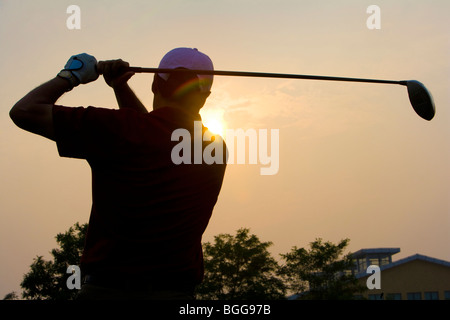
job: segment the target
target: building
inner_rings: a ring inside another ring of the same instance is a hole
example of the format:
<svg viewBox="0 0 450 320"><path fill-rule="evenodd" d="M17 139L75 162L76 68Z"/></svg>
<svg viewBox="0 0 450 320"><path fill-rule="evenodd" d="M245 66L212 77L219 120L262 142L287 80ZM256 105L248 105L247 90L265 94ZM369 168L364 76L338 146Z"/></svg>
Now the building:
<svg viewBox="0 0 450 320"><path fill-rule="evenodd" d="M380 271L379 275L380 285L380 289L375 288L369 289L362 294L361 298L373 300L450 300L450 262L437 259L418 254L393 262L391 256L401 251L400 248L377 248L375 249L361 249L353 254L355 261L355 268L353 272L360 282L366 286L368 281L372 284L376 281L372 271L367 273L368 267L372 265L378 266Z"/></svg>

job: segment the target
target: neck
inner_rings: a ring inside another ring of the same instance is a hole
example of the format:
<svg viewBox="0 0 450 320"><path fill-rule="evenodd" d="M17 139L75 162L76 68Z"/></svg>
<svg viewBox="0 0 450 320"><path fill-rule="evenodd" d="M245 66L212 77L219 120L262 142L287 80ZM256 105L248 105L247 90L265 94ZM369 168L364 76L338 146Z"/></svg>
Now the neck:
<svg viewBox="0 0 450 320"><path fill-rule="evenodd" d="M153 106L153 110L155 110L164 107L170 107L182 110L185 112L187 112L195 115L199 114L200 108L194 103L190 103L190 101L175 101L170 99L166 99L157 93L155 96L154 94Z"/></svg>

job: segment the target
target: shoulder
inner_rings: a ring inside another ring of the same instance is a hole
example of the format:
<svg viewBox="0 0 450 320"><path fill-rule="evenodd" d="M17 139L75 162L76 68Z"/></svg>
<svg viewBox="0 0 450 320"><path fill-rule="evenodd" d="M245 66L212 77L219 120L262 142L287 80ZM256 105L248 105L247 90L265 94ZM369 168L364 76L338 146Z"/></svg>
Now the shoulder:
<svg viewBox="0 0 450 320"><path fill-rule="evenodd" d="M141 114L135 110L131 109L115 109L100 107L91 106L85 107L70 107L58 105L53 105L53 116L55 117L56 121L61 120L70 120L75 121L79 120L88 121L93 121L106 122L115 119L119 120L123 119L138 118Z"/></svg>

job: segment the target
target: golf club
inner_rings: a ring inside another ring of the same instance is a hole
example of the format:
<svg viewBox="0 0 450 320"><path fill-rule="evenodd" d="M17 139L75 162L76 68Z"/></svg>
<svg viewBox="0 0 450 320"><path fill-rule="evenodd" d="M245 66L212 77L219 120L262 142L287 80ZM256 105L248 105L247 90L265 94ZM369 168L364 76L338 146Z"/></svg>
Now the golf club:
<svg viewBox="0 0 450 320"><path fill-rule="evenodd" d="M297 79L320 80L336 81L359 82L403 85L407 87L408 94L411 105L417 114L422 118L429 121L435 116L435 108L432 96L423 84L416 80L404 80L400 81L390 80L368 79L354 78L327 76L308 75L290 74L272 73L254 72L207 70L170 69L133 67L129 67L128 71L139 73L161 73L184 72L193 72L197 74L210 75L232 76L251 77L274 78Z"/></svg>

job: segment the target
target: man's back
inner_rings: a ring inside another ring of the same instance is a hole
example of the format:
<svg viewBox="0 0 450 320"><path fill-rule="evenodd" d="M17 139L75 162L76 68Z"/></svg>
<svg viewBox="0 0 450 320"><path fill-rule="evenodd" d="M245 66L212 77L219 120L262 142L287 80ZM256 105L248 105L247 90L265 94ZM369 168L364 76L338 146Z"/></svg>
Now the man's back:
<svg viewBox="0 0 450 320"><path fill-rule="evenodd" d="M83 273L108 275L121 274L143 277L156 281L166 281L199 283L203 275L203 264L201 244L201 237L209 221L221 187L226 164L176 164L172 161L171 154L173 148L178 142L171 139L172 133L178 129L187 129L194 139L194 121L201 121L200 117L169 107L161 108L145 115L132 110L114 110L94 108L67 108L55 106L54 115L56 140L61 156L86 158L92 169L93 204L85 248L81 263ZM202 142L204 148L208 142Z"/></svg>

